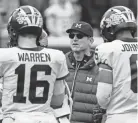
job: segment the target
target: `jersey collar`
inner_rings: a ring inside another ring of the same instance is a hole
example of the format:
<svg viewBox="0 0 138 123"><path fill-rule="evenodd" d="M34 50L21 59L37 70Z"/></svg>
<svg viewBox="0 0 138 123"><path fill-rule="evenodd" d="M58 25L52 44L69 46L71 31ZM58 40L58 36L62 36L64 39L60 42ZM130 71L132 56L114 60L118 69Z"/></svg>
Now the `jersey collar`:
<svg viewBox="0 0 138 123"><path fill-rule="evenodd" d="M135 38L122 38L118 39L121 40L125 42L137 42L137 39Z"/></svg>
<svg viewBox="0 0 138 123"><path fill-rule="evenodd" d="M27 48L17 47L20 49L33 51L40 51L45 48L43 47L38 46L38 47L31 48Z"/></svg>

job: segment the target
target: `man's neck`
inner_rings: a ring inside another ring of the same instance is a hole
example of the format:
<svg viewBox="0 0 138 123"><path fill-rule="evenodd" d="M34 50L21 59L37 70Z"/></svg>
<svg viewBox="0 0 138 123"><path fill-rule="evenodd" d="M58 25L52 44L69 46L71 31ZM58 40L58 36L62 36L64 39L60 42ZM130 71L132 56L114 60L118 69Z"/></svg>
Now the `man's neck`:
<svg viewBox="0 0 138 123"><path fill-rule="evenodd" d="M74 54L73 54L75 58L76 61L82 61L84 57L84 55L90 56L92 54L90 52L84 53L86 52L74 52Z"/></svg>
<svg viewBox="0 0 138 123"><path fill-rule="evenodd" d="M117 33L116 37L117 39L126 38L131 38L132 36L130 32L131 31L120 31L122 32Z"/></svg>
<svg viewBox="0 0 138 123"><path fill-rule="evenodd" d="M18 40L18 46L22 48L33 48L37 47L36 42L36 38L31 38L23 37L19 37Z"/></svg>

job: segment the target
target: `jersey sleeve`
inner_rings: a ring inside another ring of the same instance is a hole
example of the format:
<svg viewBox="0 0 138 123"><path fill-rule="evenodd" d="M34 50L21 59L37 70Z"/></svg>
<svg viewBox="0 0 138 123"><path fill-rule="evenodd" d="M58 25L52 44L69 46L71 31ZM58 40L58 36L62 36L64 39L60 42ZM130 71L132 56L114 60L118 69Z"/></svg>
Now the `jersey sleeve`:
<svg viewBox="0 0 138 123"><path fill-rule="evenodd" d="M113 62L112 64L113 58L113 53L111 49L107 46L103 44L102 44L98 46L97 46L95 50L95 53L94 58L95 62L97 65L100 64L105 64L111 67L112 67Z"/></svg>
<svg viewBox="0 0 138 123"><path fill-rule="evenodd" d="M63 80L57 80L54 85L54 89L52 98L51 103L52 108L57 108L61 106L62 106L63 101L65 92L65 85Z"/></svg>
<svg viewBox="0 0 138 123"><path fill-rule="evenodd" d="M68 69L65 55L64 56L63 52L60 52L59 59L58 57L59 61L58 61L60 65L59 71L57 76L57 80L60 80L65 78L69 73Z"/></svg>
<svg viewBox="0 0 138 123"><path fill-rule="evenodd" d="M0 48L0 64L4 63L5 62L11 61L11 57L13 57L15 48Z"/></svg>

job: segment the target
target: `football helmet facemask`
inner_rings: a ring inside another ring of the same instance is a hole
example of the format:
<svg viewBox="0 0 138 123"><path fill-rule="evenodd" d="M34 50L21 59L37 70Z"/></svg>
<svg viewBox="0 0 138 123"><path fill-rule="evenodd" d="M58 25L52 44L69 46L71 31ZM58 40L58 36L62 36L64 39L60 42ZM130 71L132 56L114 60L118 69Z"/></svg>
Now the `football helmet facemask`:
<svg viewBox="0 0 138 123"><path fill-rule="evenodd" d="M134 16L134 14L129 8L122 6L116 6L114 7L113 7L107 10L103 16L101 21L100 24L101 33L102 35L105 40L105 42L109 42L115 40L116 36L116 33L122 30L129 30L133 33L135 32L137 27L136 24L136 20Z"/></svg>
<svg viewBox="0 0 138 123"><path fill-rule="evenodd" d="M25 5L27 6L22 6L13 11L9 19L7 27L8 32L10 40L10 45L13 46L17 46L18 42L17 43L18 37L19 33L20 35L27 34L32 34L37 36L37 40L40 36L42 31L43 25L43 21L42 16L39 11L35 8L31 6Z"/></svg>

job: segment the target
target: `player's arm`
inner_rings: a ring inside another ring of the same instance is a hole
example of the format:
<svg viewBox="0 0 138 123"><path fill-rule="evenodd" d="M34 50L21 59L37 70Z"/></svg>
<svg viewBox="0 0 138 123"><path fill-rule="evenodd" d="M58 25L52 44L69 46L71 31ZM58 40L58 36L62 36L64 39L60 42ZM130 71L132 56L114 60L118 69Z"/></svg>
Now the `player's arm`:
<svg viewBox="0 0 138 123"><path fill-rule="evenodd" d="M112 68L109 66L105 64L99 64L99 70L98 79L99 77L98 82L97 91L96 96L99 104L102 108L106 109L110 101L112 91L113 77L112 72Z"/></svg>
<svg viewBox="0 0 138 123"><path fill-rule="evenodd" d="M71 108L73 107L69 107L73 105L69 105L71 104L69 95L65 93L66 83L64 80L57 80L55 83L55 87L51 103L51 105L54 109L54 113L56 117L59 122L60 123L69 123L69 117L71 113ZM69 103L70 101L70 104Z"/></svg>
<svg viewBox="0 0 138 123"><path fill-rule="evenodd" d="M68 70L66 62L66 59L63 53L62 54L61 53L62 57L63 62L62 60L61 63L57 77L56 81L54 85L54 89L53 94L51 105L53 108L60 108L62 106L65 94L65 82L64 82L66 77L68 74L69 73Z"/></svg>
<svg viewBox="0 0 138 123"><path fill-rule="evenodd" d="M94 56L95 63L99 66L99 70L98 79L99 77L98 83L96 96L99 104L102 108L106 109L110 101L112 91L113 77L112 71L112 67L111 67L113 63L112 58L112 52L109 48L109 47L105 46L107 45L106 44L100 45L97 47L96 46L95 53L95 58Z"/></svg>
<svg viewBox="0 0 138 123"><path fill-rule="evenodd" d="M65 93L65 89L64 80L63 79L61 80L57 80L54 85L54 89L52 98L51 103L51 107L55 109L57 108L61 108L63 103Z"/></svg>
<svg viewBox="0 0 138 123"><path fill-rule="evenodd" d="M57 108L55 110L54 108L54 112L56 117L60 122L61 123L65 123L66 119L67 121L69 120L68 117L71 113L71 109L69 103L69 99L70 99L69 95L65 93L65 89L67 84L66 85L65 78L69 73L68 68L69 67L67 67L65 55L64 56L63 52L60 52L60 60L59 57L56 55L58 57L57 60L58 64L59 62L59 67L57 75L57 82L56 80L55 85L54 89L55 87L53 94L53 98L54 98L52 102L52 105ZM57 104L58 102L58 106Z"/></svg>

